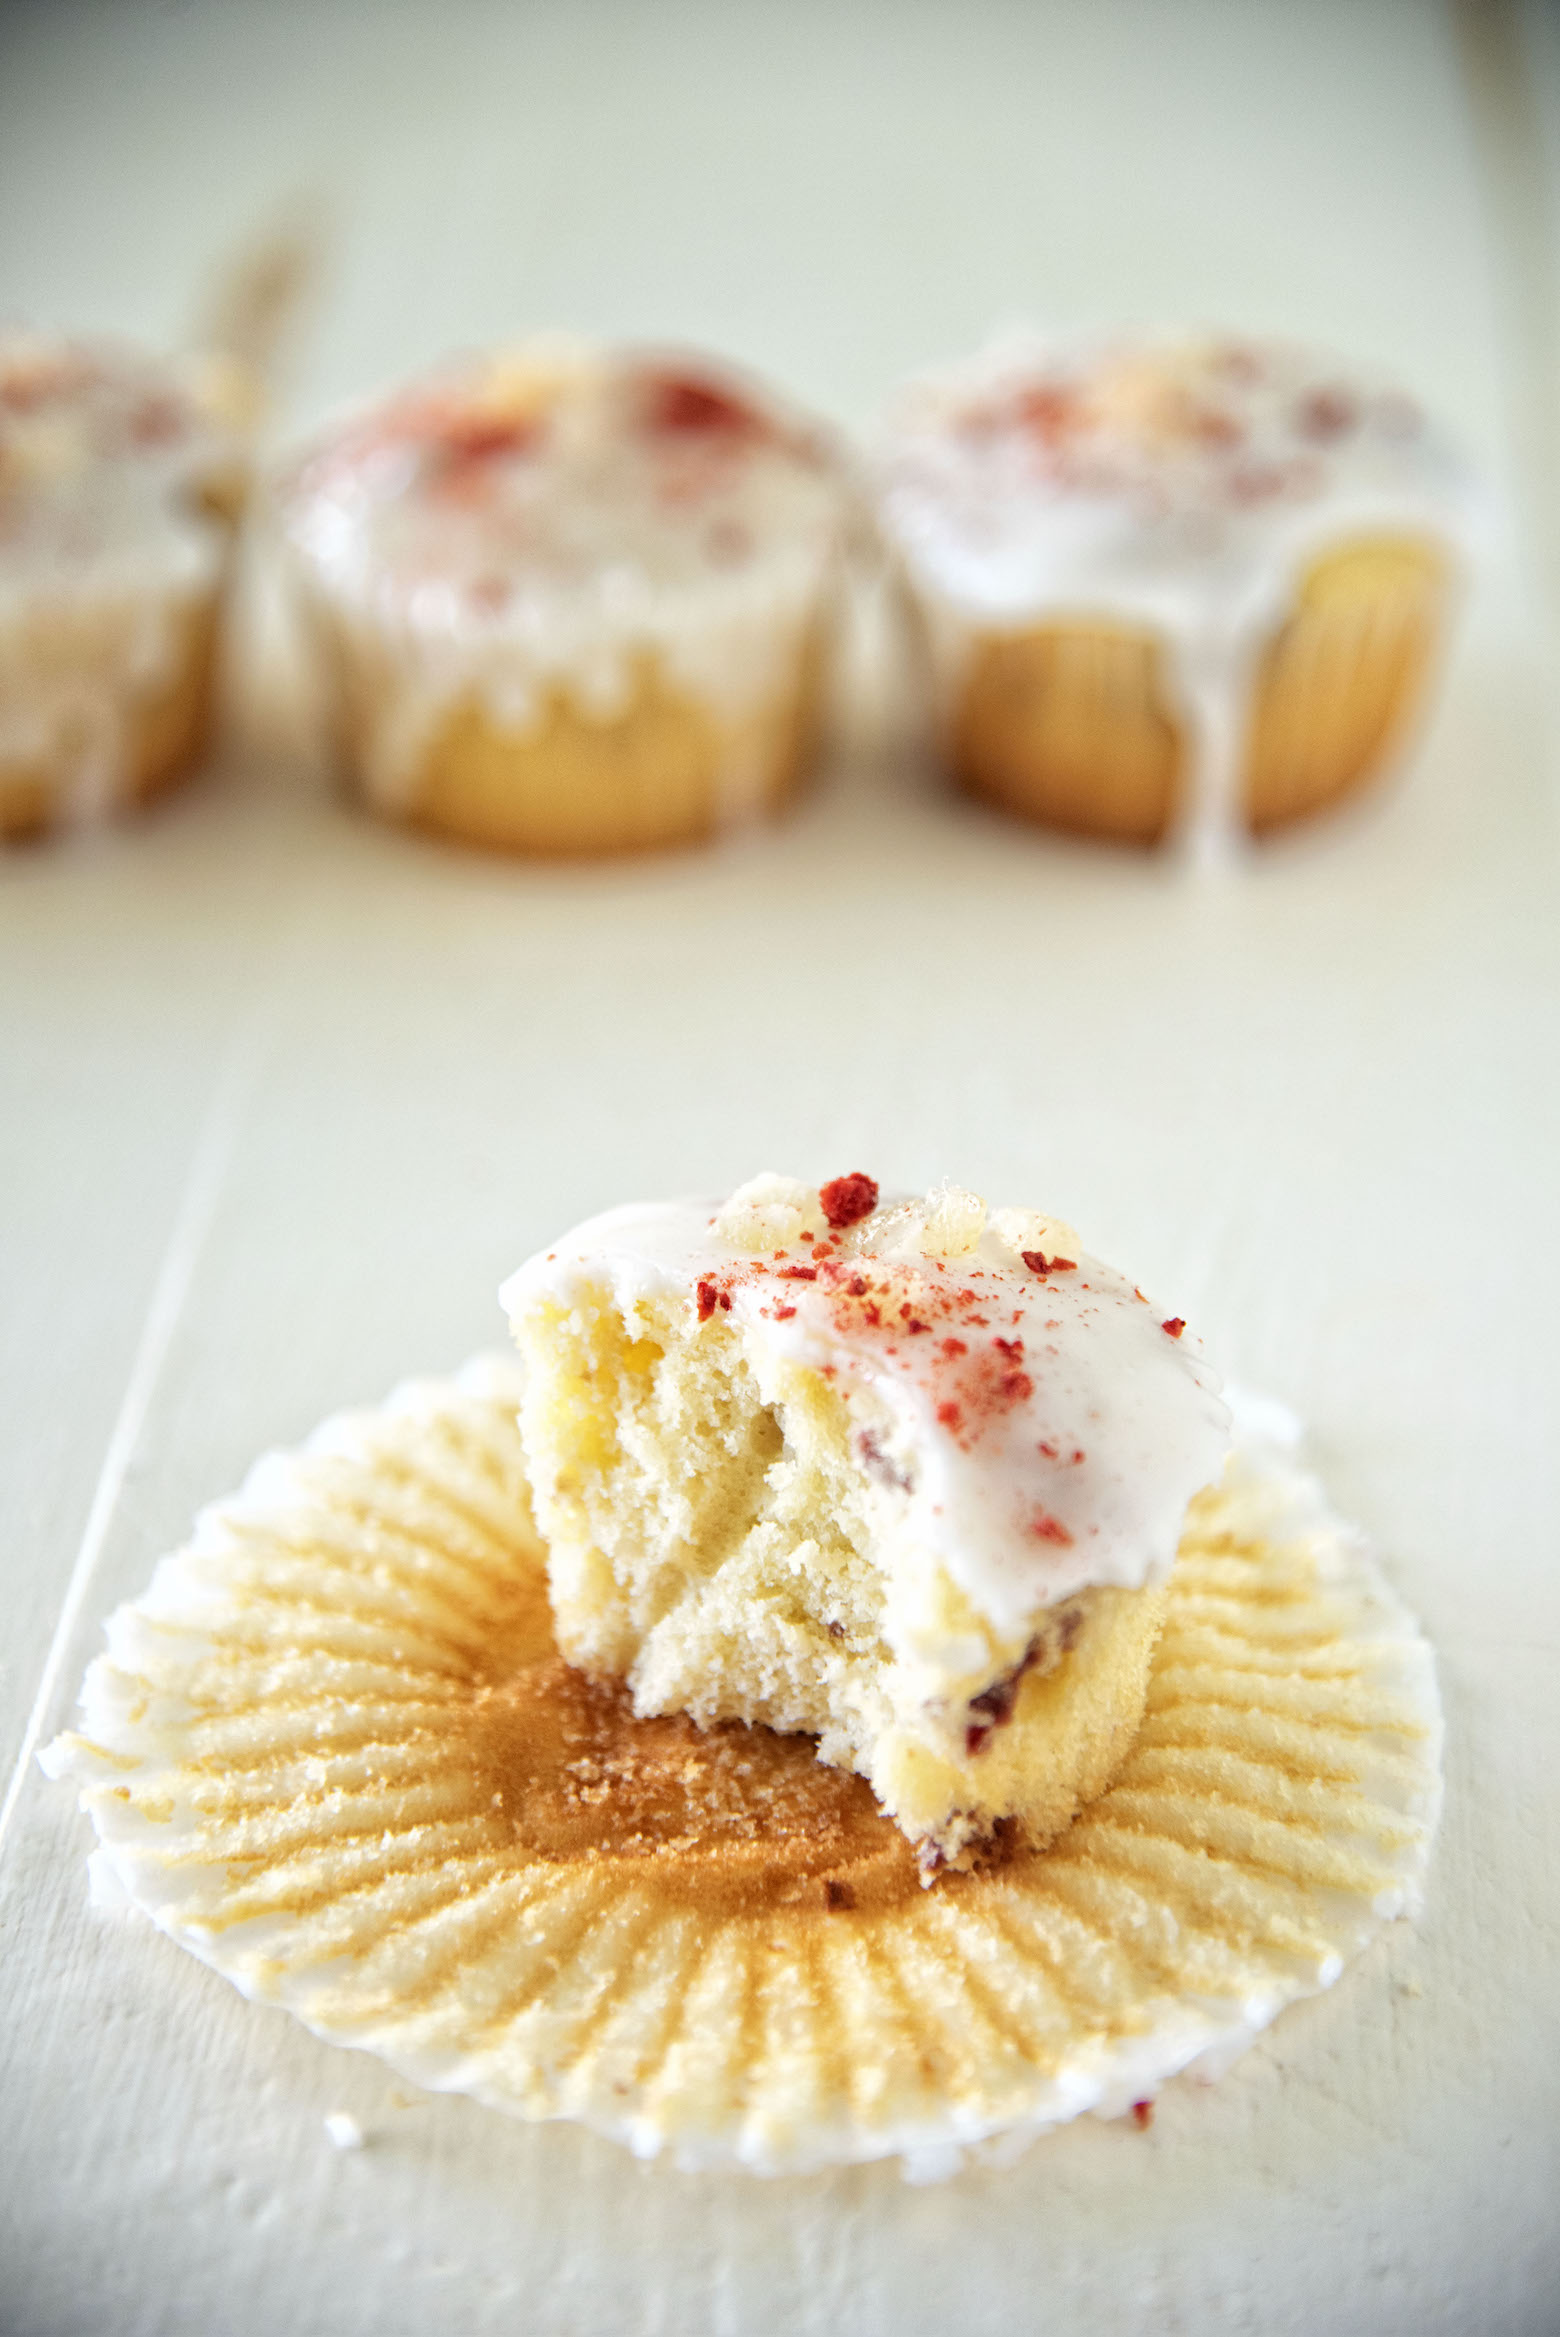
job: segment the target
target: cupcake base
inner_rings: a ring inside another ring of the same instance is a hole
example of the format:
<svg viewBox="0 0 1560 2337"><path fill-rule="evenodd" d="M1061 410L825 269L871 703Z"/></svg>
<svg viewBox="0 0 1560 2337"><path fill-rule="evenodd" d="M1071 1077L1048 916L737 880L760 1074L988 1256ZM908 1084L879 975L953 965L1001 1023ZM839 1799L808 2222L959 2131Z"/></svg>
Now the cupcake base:
<svg viewBox="0 0 1560 2337"><path fill-rule="evenodd" d="M1056 623L978 640L953 721L949 748L956 774L967 790L1038 823L1127 843L1151 845L1160 841L1169 828L1185 761L1184 745L1169 706L1163 647L1154 637L1129 628L1093 623Z"/></svg>
<svg viewBox="0 0 1560 2337"><path fill-rule="evenodd" d="M1451 581L1445 559L1425 544L1382 542L1349 546L1313 564L1302 581L1293 612L1269 646L1258 669L1246 753L1244 809L1251 831L1260 835L1344 798L1386 765L1422 706L1441 643Z"/></svg>
<svg viewBox="0 0 1560 2337"><path fill-rule="evenodd" d="M1069 619L976 639L949 725L948 750L956 775L969 791L1042 824L1143 846L1161 843L1186 818L1196 789L1195 746L1177 704L1172 661L1164 641L1151 630ZM1258 836L1337 802L1363 786L1389 763L1423 704L1444 632L1451 580L1446 558L1425 542L1382 539L1339 547L1305 570L1292 609L1259 657L1254 673L1231 819Z"/></svg>
<svg viewBox="0 0 1560 2337"><path fill-rule="evenodd" d="M94 610L40 609L25 619L3 653L25 677L20 701L40 700L39 741L19 749L0 746L0 839L25 839L143 805L187 776L206 748L211 722L221 594L214 590L168 603L135 600Z"/></svg>
<svg viewBox="0 0 1560 2337"><path fill-rule="evenodd" d="M548 690L536 717L522 727L506 723L485 696L470 688L454 692L431 714L412 698L403 662L356 642L337 648L337 737L341 764L350 789L375 812L477 846L541 856L607 855L688 844L778 813L797 791L814 760L819 730L822 666L820 640L809 635L787 681L765 702L739 714L723 713L675 684L653 652L640 655L625 705L603 718L562 685Z"/></svg>
<svg viewBox="0 0 1560 2337"><path fill-rule="evenodd" d="M981 1867L922 1888L912 1851L859 1780L817 1763L809 1740L672 1719L641 1721L556 1658L521 1461L513 1371L484 1365L329 1426L302 1455L272 1457L109 1626L109 1650L87 1674L79 1728L50 1747L44 1765L79 1784L111 1878L165 1930L251 1996L285 2005L322 2037L374 2050L409 2078L531 2118L572 2117L647 2154L775 2172L897 2155L920 2177L950 2173L968 2147L1007 2147L1084 2110L1121 2113L1202 2054L1235 2051L1291 2000L1327 1986L1385 1919L1416 1904L1439 1803L1439 1716L1430 1651L1360 1549L1283 1455L1251 1452L1196 1506L1173 1578L1140 1733L1113 1783L1045 1853L998 1841Z"/></svg>

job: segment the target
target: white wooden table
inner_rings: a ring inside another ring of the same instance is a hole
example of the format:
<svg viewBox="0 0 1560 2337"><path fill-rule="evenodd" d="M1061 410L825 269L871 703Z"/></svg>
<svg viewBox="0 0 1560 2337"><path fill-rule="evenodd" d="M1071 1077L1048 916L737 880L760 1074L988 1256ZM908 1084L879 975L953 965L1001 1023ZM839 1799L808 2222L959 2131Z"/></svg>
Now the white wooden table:
<svg viewBox="0 0 1560 2337"><path fill-rule="evenodd" d="M595 870L529 869L423 846L355 819L255 710L203 785L133 831L0 867L0 1746L9 1793L0 1859L0 2330L13 2337L442 2332L1406 2331L1544 2333L1560 2328L1560 1439L1556 1435L1556 759L1560 373L1560 44L1538 12L1451 18L1432 5L987 5L341 5L30 8L0 16L0 311L171 335L202 265L288 186L320 188L336 207L338 270L287 423L450 347L541 323L706 338L854 423L910 364L966 347L1003 316L1207 318L1318 337L1397 367L1462 429L1513 521L1490 555L1446 696L1409 785L1218 885L1023 832L950 801L904 749L861 728L789 829L718 853ZM458 2100L425 2098L239 1998L139 1922L88 1910L84 1824L32 1755L66 1718L103 1616L260 1449L501 1336L494 1286L542 1238L613 1198L732 1184L759 1166L959 1180L1056 1209L1201 1327L1229 1370L1302 1411L1336 1500L1369 1527L1439 1647L1450 1728L1448 1809L1425 1919L1273 2031L1217 2089L1171 2088L1149 2133L1084 2120L998 2172L916 2191L884 2167L785 2182L679 2177L566 2128L527 2130ZM368 2141L339 2153L322 2122L340 2110Z"/></svg>

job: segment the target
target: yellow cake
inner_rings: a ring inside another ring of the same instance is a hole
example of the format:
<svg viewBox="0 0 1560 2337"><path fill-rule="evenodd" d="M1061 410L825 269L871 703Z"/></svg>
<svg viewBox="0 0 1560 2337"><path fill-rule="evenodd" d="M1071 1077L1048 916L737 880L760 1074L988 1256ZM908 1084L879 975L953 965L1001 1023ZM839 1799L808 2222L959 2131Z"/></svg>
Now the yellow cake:
<svg viewBox="0 0 1560 2337"><path fill-rule="evenodd" d="M816 432L755 387L704 361L547 342L498 354L401 393L329 434L292 472L282 489L286 529L331 696L337 745L351 784L377 812L477 844L536 853L604 853L694 841L778 810L804 778L816 749L823 645L845 509L838 463Z"/></svg>
<svg viewBox="0 0 1560 2337"><path fill-rule="evenodd" d="M958 371L927 379L908 393L879 450L880 509L922 641L944 755L969 791L1042 823L1142 845L1179 837L1205 856L1234 836L1264 833L1345 797L1389 765L1422 708L1441 648L1470 510L1464 471L1402 391L1355 382L1328 361L1282 344L1185 337L1084 349L1017 341Z"/></svg>
<svg viewBox="0 0 1560 2337"><path fill-rule="evenodd" d="M221 601L245 486L247 461L235 380L220 364L162 360L127 348L29 333L0 337L0 839L84 821L145 801L181 777L199 757L207 734Z"/></svg>
<svg viewBox="0 0 1560 2337"><path fill-rule="evenodd" d="M932 1872L970 1857L1007 1825L1032 1844L1049 1840L1107 1783L1135 1734L1173 1558L1190 1498L1219 1473L1227 1419L1193 1341L1057 1223L1029 1210L997 1212L951 1187L921 1202L881 1205L871 1179L851 1175L815 1188L760 1177L719 1209L691 1204L616 1210L568 1235L514 1276L504 1292L526 1371L521 1421L562 1653L594 1681L625 1681L636 1712L755 1723L816 1738L820 1759L861 1773Z"/></svg>

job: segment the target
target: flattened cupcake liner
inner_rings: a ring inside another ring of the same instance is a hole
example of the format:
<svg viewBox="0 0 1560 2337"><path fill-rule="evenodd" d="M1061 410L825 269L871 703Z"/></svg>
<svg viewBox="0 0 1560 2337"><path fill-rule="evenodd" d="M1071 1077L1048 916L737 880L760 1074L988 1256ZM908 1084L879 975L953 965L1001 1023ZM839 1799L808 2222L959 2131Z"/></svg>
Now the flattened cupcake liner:
<svg viewBox="0 0 1560 2337"><path fill-rule="evenodd" d="M269 1457L115 1617L84 1685L80 1724L44 1756L49 1773L76 1781L99 1838L97 1873L251 1998L284 2005L323 2039L373 2050L405 2077L530 2119L570 2117L645 2154L772 2173L898 2155L912 2177L935 2178L1086 2111L1118 2115L1197 2059L1234 2055L1289 2002L1328 1986L1383 1922L1416 1906L1438 1810L1441 1723L1429 1646L1291 1455L1247 1441L1223 1486L1193 1505L1137 1743L1114 1783L1047 1853L1014 1850L923 1889L909 1847L858 1779L817 1763L809 1740L632 1715L556 1658L517 1429L514 1367L484 1362L328 1424L299 1455Z"/></svg>

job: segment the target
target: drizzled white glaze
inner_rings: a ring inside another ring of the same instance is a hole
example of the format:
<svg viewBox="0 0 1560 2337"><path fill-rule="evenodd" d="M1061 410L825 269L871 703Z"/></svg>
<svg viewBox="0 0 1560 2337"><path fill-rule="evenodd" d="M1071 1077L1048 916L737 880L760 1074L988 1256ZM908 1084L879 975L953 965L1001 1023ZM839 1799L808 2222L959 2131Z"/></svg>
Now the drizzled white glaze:
<svg viewBox="0 0 1560 2337"><path fill-rule="evenodd" d="M1230 1419L1197 1341L1112 1269L1083 1253L1068 1229L1027 1210L987 1214L975 1196L943 1192L924 1204L894 1203L836 1231L816 1191L765 1177L727 1203L633 1204L593 1218L521 1268L500 1294L512 1318L543 1301L570 1308L605 1286L620 1305L673 1294L699 1319L719 1314L777 1355L828 1375L860 1423L856 1444L867 1473L900 1490L907 1507L901 1539L927 1549L999 1632L1019 1630L1037 1611L1094 1584L1140 1587L1169 1572L1191 1497L1220 1473Z"/></svg>
<svg viewBox="0 0 1560 2337"><path fill-rule="evenodd" d="M1180 811L1183 840L1197 858L1219 857L1238 830L1240 766L1255 660L1289 610L1305 567L1326 549L1373 535L1411 536L1454 553L1467 542L1475 518L1472 485L1462 462L1401 389L1354 380L1328 359L1285 344L1167 336L1129 345L1056 343L1017 334L965 365L927 376L907 390L880 439L876 465L882 517L927 622L939 707L956 706L968 658L979 637L1062 616L1139 624L1165 640L1179 712L1189 731L1191 768Z"/></svg>
<svg viewBox="0 0 1560 2337"><path fill-rule="evenodd" d="M591 717L608 721L629 706L651 655L672 684L731 722L774 705L791 684L841 545L843 498L838 463L813 431L705 362L539 341L434 378L344 424L299 465L282 490L286 529L312 591L351 644L398 661L365 749L369 793L390 808L404 803L429 740L457 700L474 694L498 726L520 734L544 717L550 692L563 686ZM740 809L757 774L731 772L726 790Z"/></svg>
<svg viewBox="0 0 1560 2337"><path fill-rule="evenodd" d="M0 762L69 770L64 815L84 819L111 805L121 791L136 700L174 675L193 612L215 589L231 532L200 500L205 487L237 477L242 441L216 412L223 386L209 369L116 346L35 334L0 336Z"/></svg>

